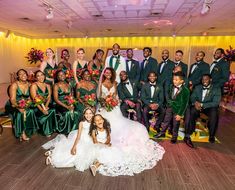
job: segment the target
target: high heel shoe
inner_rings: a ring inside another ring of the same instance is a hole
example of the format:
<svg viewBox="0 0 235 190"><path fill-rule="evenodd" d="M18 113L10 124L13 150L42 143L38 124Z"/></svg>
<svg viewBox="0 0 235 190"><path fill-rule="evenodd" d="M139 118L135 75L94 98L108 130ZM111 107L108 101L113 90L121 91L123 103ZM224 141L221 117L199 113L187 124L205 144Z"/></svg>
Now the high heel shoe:
<svg viewBox="0 0 235 190"><path fill-rule="evenodd" d="M90 165L90 169L92 173L93 176L97 175L96 174L97 169L95 165Z"/></svg>
<svg viewBox="0 0 235 190"><path fill-rule="evenodd" d="M49 156L51 156L52 152L53 151L49 150L45 152L44 155L48 157Z"/></svg>
<svg viewBox="0 0 235 190"><path fill-rule="evenodd" d="M48 166L49 165L51 165L51 161L52 161L50 156L47 157L45 162L47 163L44 163Z"/></svg>
<svg viewBox="0 0 235 190"><path fill-rule="evenodd" d="M19 142L25 141L29 141L31 139L27 137L25 138L24 138L21 136L19 140L21 141Z"/></svg>

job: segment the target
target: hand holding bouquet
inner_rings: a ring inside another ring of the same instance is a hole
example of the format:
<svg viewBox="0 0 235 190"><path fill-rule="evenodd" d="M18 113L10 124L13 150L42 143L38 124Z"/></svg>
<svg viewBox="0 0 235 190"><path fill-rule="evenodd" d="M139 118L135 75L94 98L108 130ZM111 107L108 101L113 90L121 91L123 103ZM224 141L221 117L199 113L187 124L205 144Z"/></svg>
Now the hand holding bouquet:
<svg viewBox="0 0 235 190"><path fill-rule="evenodd" d="M112 111L114 107L118 105L118 100L111 94L109 95L104 98L102 98L99 100L102 107L104 107L108 113L109 112Z"/></svg>
<svg viewBox="0 0 235 190"><path fill-rule="evenodd" d="M85 95L84 97L84 101L89 105L93 107L95 106L96 102L96 95L97 94L93 93L89 95Z"/></svg>

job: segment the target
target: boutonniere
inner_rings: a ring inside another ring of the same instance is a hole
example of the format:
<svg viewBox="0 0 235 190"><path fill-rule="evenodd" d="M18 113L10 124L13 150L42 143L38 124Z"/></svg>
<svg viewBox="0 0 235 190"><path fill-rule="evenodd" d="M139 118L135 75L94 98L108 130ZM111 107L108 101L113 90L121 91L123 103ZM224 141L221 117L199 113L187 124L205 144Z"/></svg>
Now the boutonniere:
<svg viewBox="0 0 235 190"><path fill-rule="evenodd" d="M214 67L215 72L216 71L219 71L219 68L218 67Z"/></svg>
<svg viewBox="0 0 235 190"><path fill-rule="evenodd" d="M159 89L158 85L157 87L156 85L155 91L158 91Z"/></svg>

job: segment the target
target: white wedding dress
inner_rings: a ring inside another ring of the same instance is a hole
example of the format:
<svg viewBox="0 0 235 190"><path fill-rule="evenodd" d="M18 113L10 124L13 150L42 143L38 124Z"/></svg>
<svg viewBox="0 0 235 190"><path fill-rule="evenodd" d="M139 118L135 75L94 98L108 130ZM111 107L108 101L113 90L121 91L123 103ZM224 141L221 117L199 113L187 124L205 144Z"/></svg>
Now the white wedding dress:
<svg viewBox="0 0 235 190"><path fill-rule="evenodd" d="M130 120L124 117L121 112L119 106L117 106L110 112L108 112L104 109L99 109L99 113L110 122L111 128L111 139L112 147L101 149L99 150L98 159L103 165L99 168L99 172L104 175L112 176L125 175L133 175L141 172L144 170L153 168L157 163L157 161L161 160L165 151L159 144L149 139L148 133L144 125L143 125L138 122ZM109 91L105 86L101 85L101 96L105 97L110 94L112 94L116 91L114 85Z"/></svg>
<svg viewBox="0 0 235 190"><path fill-rule="evenodd" d="M90 125L87 121L83 122L83 127L81 137L79 142L77 145L77 151L76 155L71 155L70 151L73 145L77 135L77 130L70 132L67 138L63 135L59 135L54 139L43 145L44 150L52 148L51 162L53 166L58 168L65 167L75 167L77 170L82 171L86 170L96 159L102 164L97 171L103 175L109 176L132 175L142 172L144 170L153 168L157 163L157 161L161 160L165 151L159 144L149 139L149 136L145 126L135 121L130 120L122 116L119 106L116 106L110 113L103 109L98 112L111 123L111 140L112 146L110 147L99 144L93 144L91 137L88 134ZM98 130L97 137L97 141L105 143L107 136L106 131L100 132ZM102 96L104 97L115 92L115 87L113 87L109 90L102 85Z"/></svg>

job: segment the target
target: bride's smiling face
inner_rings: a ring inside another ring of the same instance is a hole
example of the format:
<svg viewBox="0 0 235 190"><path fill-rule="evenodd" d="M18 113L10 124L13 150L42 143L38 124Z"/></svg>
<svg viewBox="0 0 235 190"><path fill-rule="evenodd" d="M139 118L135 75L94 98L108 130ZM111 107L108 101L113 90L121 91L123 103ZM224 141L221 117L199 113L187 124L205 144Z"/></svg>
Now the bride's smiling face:
<svg viewBox="0 0 235 190"><path fill-rule="evenodd" d="M97 127L97 128L102 129L103 129L104 120L100 115L96 115L94 119L94 122Z"/></svg>
<svg viewBox="0 0 235 190"><path fill-rule="evenodd" d="M108 69L106 69L104 75L107 79L111 79L112 77L112 72Z"/></svg>

